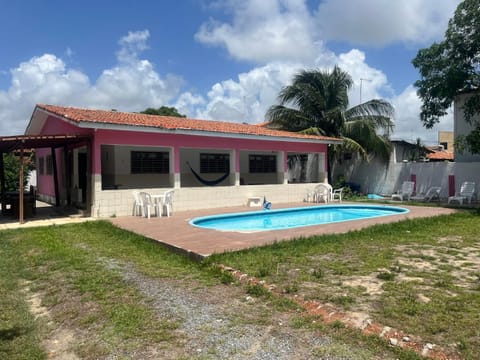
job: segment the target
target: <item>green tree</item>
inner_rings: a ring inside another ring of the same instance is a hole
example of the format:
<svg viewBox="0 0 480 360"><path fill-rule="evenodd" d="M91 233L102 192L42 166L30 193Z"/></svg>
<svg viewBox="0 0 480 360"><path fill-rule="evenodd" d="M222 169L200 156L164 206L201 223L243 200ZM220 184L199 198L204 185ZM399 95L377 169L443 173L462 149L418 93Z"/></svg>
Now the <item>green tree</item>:
<svg viewBox="0 0 480 360"><path fill-rule="evenodd" d="M18 156L13 153L7 153L3 155L4 166L5 184L5 191L18 191L19 189L20 160L19 156ZM24 156L23 186L27 185L29 175L31 171L35 168L33 159L33 155Z"/></svg>
<svg viewBox="0 0 480 360"><path fill-rule="evenodd" d="M473 116L480 113L480 0L465 0L458 5L453 17L449 22L443 42L433 44L428 48L421 49L412 61L413 65L419 70L420 80L416 81L417 92L423 102L420 115L421 120L426 128L432 128L447 111L457 95L464 93L470 93L471 95L466 102L464 108L465 120L473 126L473 131L463 139L465 147L473 153L480 153L480 121Z"/></svg>
<svg viewBox="0 0 480 360"><path fill-rule="evenodd" d="M185 119L186 115L180 114L176 108L174 107L161 106L161 107L156 109L154 108L148 108L140 113L152 115L159 115L166 116L181 117Z"/></svg>
<svg viewBox="0 0 480 360"><path fill-rule="evenodd" d="M266 117L272 127L284 130L336 137L343 139L343 144L334 146L330 152L331 160L344 152L359 153L363 159L368 160L370 156L377 156L383 159L388 159L391 152L391 144L389 140L389 135L394 126L393 121L394 109L388 102L376 99L348 108L348 90L353 86L353 80L348 73L335 66L332 71L310 70L303 70L294 76L292 84L284 87L280 92L278 98L280 104L272 106L267 112Z"/></svg>

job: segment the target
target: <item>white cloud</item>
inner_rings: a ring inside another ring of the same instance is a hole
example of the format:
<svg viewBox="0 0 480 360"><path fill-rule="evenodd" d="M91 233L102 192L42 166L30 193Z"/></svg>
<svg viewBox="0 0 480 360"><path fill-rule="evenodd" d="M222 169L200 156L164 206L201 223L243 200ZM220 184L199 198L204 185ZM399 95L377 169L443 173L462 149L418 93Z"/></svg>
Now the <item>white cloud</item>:
<svg viewBox="0 0 480 360"><path fill-rule="evenodd" d="M203 107L206 103L205 99L200 95L191 93L187 91L181 94L177 99L174 105L178 112L185 115L193 116L195 113L195 109L199 107Z"/></svg>
<svg viewBox="0 0 480 360"><path fill-rule="evenodd" d="M336 63L344 70L351 74L353 78L364 78L370 81L362 83L362 100L365 101L372 98L378 98L384 93L392 94L384 73L377 69L369 67L365 62L365 56L363 52L357 50L353 50L347 53L337 56L332 53L325 53L314 62L308 64L287 62L273 62L263 66L255 68L247 72L239 74L237 79L224 80L213 85L207 96L206 103L196 108L192 116L208 119L213 119L237 122L257 123L265 121L265 114L270 106L278 103L277 97L281 88L290 83L295 73L306 68L315 69L331 70ZM352 88L349 95L351 105L358 105L359 99L360 82L356 82Z"/></svg>
<svg viewBox="0 0 480 360"><path fill-rule="evenodd" d="M234 1L219 2L232 17L231 23L213 19L203 24L195 36L198 41L208 45L224 47L234 59L265 63L273 61L311 61L313 57L324 51L324 41L335 40L345 41L352 44L380 46L401 42L413 44L428 44L443 37L447 24L460 0L411 0L407 1L373 0L364 1L352 0L326 0L321 2L316 10L309 9L305 0L247 0L242 2Z"/></svg>
<svg viewBox="0 0 480 360"><path fill-rule="evenodd" d="M125 62L129 63L132 62L136 62L139 54L148 48L147 41L150 36L149 30L144 30L142 31L130 32L119 40L120 49L117 53L117 59L121 62Z"/></svg>
<svg viewBox="0 0 480 360"><path fill-rule="evenodd" d="M232 0L224 4L232 14L232 23L217 23L213 21L203 26L196 34L197 39L207 44L224 46L232 57L262 63L232 79L221 79L213 85L208 93L181 92L185 82L180 76L160 74L149 60L141 58L142 51L148 48L149 30L130 32L119 41L120 48L117 54L117 64L103 71L97 79L91 79L84 73L71 68L60 58L51 54L34 57L11 70L11 84L7 91L0 90L0 130L2 134L23 133L35 103L46 103L128 111L138 111L147 107L164 105L175 106L180 112L191 117L251 123L263 122L265 114L269 107L276 103L280 89L291 82L292 76L301 69L331 69L336 63L354 78L354 85L349 94L351 105L356 105L360 99L360 79L365 79L362 83L362 101L380 97L390 99L397 109L397 129L394 136L410 139L413 128L415 139L419 133L426 139L436 139L436 131L422 129L418 117L420 102L412 86L396 97L384 72L369 65L364 52L354 49L341 54L336 54L324 47L314 26L314 15L310 13L303 0L251 0L240 2ZM391 41L415 37L404 34L393 26L393 30L385 29ZM319 8L333 18L342 15L326 11L336 3L326 0ZM428 0L424 0L431 8L444 9L445 1L433 4ZM364 3L378 5L379 11L383 9L381 0L372 0ZM412 0L412 7L419 11L421 0ZM387 2L396 8L403 6L400 2ZM447 127L451 118L441 122L441 127ZM68 50L67 57L75 54L74 50ZM337 0L346 6L348 0ZM406 23L418 20L404 19ZM348 19L349 8L344 12Z"/></svg>
<svg viewBox="0 0 480 360"><path fill-rule="evenodd" d="M317 23L325 40L340 40L355 44L381 46L396 42L428 44L443 37L447 24L460 0L411 0L407 1L375 0L364 1L352 0L326 0L320 3L316 15Z"/></svg>
<svg viewBox="0 0 480 360"><path fill-rule="evenodd" d="M105 108L114 108L125 111L138 111L148 107L167 104L177 96L184 81L179 77L171 75L162 79L148 60L138 60L127 65L123 64L108 70L103 71L96 83L85 95L85 101L94 107Z"/></svg>
<svg viewBox="0 0 480 360"><path fill-rule="evenodd" d="M240 74L237 80L226 80L215 84L208 93L208 97L207 104L196 110L196 117L208 119L215 119L236 122L258 123L265 121L265 113L269 107L275 103L279 91L282 87L290 82L291 78L295 72L302 68L302 64L286 63L272 63L264 66L255 68L248 72Z"/></svg>
<svg viewBox="0 0 480 360"><path fill-rule="evenodd" d="M394 92L389 85L386 75L380 70L370 67L365 61L365 54L361 51L354 49L346 53L340 54L336 60L336 64L350 75L354 81L354 84L349 94L350 107L360 103L360 94L362 102L375 98L384 98L386 94L390 95Z"/></svg>
<svg viewBox="0 0 480 360"><path fill-rule="evenodd" d="M107 109L115 108L119 110L130 111L140 111L147 107L164 105L176 99L184 82L181 77L170 75L162 77L155 71L153 64L146 60L139 59L140 52L147 48L146 42L149 35L148 30L139 32L131 32L120 40L121 47L117 54L118 65L103 72L95 83L91 84L88 75L74 69L69 69L66 63L60 58L52 54L45 54L38 57L34 57L11 70L11 84L7 91L0 90L0 133L4 135L23 133L34 107L36 103L46 103Z"/></svg>
<svg viewBox="0 0 480 360"><path fill-rule="evenodd" d="M49 53L39 57L34 57L27 62L23 62L17 67L11 70L11 85L8 91L0 91L0 97L2 105L0 111L0 130L2 134L23 133L26 126L26 122L30 117L34 104L47 102L56 103L67 103L71 102L89 88L89 84L88 77L78 71L66 69L65 64L62 60Z"/></svg>
<svg viewBox="0 0 480 360"><path fill-rule="evenodd" d="M290 83L293 75L300 70L305 68L304 64L296 63L283 63L277 62L253 69L248 72L240 74L236 80L226 80L215 84L209 92L205 102L199 103L200 107L190 107L192 116L207 119L213 119L237 122L259 123L265 120L264 116L269 107L277 102L277 96L281 88ZM419 117L421 102L416 93L416 89L412 86L407 87L398 97L394 95L386 76L382 71L371 67L365 62L365 54L357 49L337 56L330 54L325 61L318 60L313 67L323 69L331 69L332 64L337 64L355 79L365 79L362 83L362 102L375 98L384 98L392 103L396 110L395 129L392 138L415 142L418 137L427 145L431 145L437 142L437 135L439 130L453 130L453 118L452 113L442 119L440 123L432 129L425 129L420 121ZM359 104L360 90L360 81L357 80L349 93L350 106Z"/></svg>
<svg viewBox="0 0 480 360"><path fill-rule="evenodd" d="M396 96L385 73L368 65L364 52L354 49L337 55L324 46L324 41L337 40L360 44L379 46L400 42L412 44L426 44L435 39L442 38L448 22L460 0L413 0L406 2L386 0L372 0L359 2L355 0L323 0L315 12L311 12L304 1L260 0L251 0L242 2L228 1L220 2L232 16L231 23L212 20L200 28L196 35L197 40L209 45L224 47L234 59L252 61L264 64L240 75L236 79L224 80L214 85L208 95L206 105L195 109L198 117L236 121L261 122L268 107L276 103L276 97L280 89L291 81L291 76L298 70L308 68L330 69L337 64L351 75L355 82L349 94L350 106L364 101L374 98L389 98L396 107L397 122L396 137L410 139L413 135L429 143L436 142L438 129L451 129L452 117L447 117L433 130L424 129L419 119L420 102L413 87L409 87L401 94Z"/></svg>
<svg viewBox="0 0 480 360"><path fill-rule="evenodd" d="M225 47L230 55L236 59L265 63L278 60L289 61L312 60L321 44L314 39L315 29L313 20L303 0L249 0L237 2L229 2L225 4L233 14L232 24L224 23L211 19L208 23L204 23L195 36L197 40L205 44Z"/></svg>
<svg viewBox="0 0 480 360"><path fill-rule="evenodd" d="M408 86L403 93L391 99L390 100L396 109L395 130L392 136L393 139L400 139L411 142L415 142L417 138L421 139L423 144L428 145L433 145L438 143L438 131L453 131L453 112L450 110L448 115L442 118L439 124L430 129L425 128L419 118L421 104L421 100L416 93L416 89L412 86Z"/></svg>

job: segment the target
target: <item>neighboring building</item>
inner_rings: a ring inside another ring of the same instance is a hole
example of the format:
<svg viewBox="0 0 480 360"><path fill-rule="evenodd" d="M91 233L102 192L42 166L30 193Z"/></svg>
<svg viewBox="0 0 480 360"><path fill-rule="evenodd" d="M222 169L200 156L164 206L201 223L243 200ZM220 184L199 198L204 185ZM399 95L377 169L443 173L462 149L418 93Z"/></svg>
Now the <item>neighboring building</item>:
<svg viewBox="0 0 480 360"><path fill-rule="evenodd" d="M466 136L471 132L473 128L470 124L465 121L463 106L464 106L465 102L471 94L467 93L465 94L461 94L456 96L454 103L454 137L456 138L459 136ZM459 152L456 148L454 151L455 162L480 162L480 154L472 154L467 151ZM480 121L480 115L476 114L473 120Z"/></svg>
<svg viewBox="0 0 480 360"><path fill-rule="evenodd" d="M439 131L438 134L438 144L442 146L443 150L446 151L453 152L454 148L454 132L452 131Z"/></svg>
<svg viewBox="0 0 480 360"><path fill-rule="evenodd" d="M427 148L402 140L391 140L391 142L393 149L390 159L391 162L396 163L414 161L424 161L427 153L429 152Z"/></svg>
<svg viewBox="0 0 480 360"><path fill-rule="evenodd" d="M453 151L449 151L445 150L443 145L438 145L436 146L431 146L427 147L430 152L426 155L428 160L431 161L454 161L454 155Z"/></svg>
<svg viewBox="0 0 480 360"><path fill-rule="evenodd" d="M147 189L154 194L171 188L175 189L175 209L180 210L234 206L245 204L249 196L265 196L274 203L301 201L310 183L323 182L327 179L327 156L328 144L341 144L341 139L280 131L254 125L110 111L94 110L48 105L36 105L25 133L26 137L51 135L74 136L81 141L54 147L37 149L37 194L42 200L62 205L76 205L85 209L91 216L104 217L131 214L133 201L132 189Z"/></svg>

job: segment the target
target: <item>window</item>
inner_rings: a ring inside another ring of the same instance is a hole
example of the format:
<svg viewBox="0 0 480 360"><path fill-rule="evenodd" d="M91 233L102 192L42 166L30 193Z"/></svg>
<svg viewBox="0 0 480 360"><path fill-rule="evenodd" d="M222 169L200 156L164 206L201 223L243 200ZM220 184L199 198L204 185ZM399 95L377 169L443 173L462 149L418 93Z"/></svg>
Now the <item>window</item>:
<svg viewBox="0 0 480 360"><path fill-rule="evenodd" d="M229 154L200 153L200 173L226 173L230 171L230 163Z"/></svg>
<svg viewBox="0 0 480 360"><path fill-rule="evenodd" d="M165 174L169 173L169 152L158 152L136 151L131 151L131 173L134 174L156 173Z"/></svg>
<svg viewBox="0 0 480 360"><path fill-rule="evenodd" d="M44 157L39 157L38 160L38 174L40 175L44 175Z"/></svg>
<svg viewBox="0 0 480 360"><path fill-rule="evenodd" d="M52 155L47 155L46 158L46 174L48 175L52 175L53 173L53 166Z"/></svg>
<svg viewBox="0 0 480 360"><path fill-rule="evenodd" d="M442 145L444 150L448 150L448 142L440 142L440 145Z"/></svg>
<svg viewBox="0 0 480 360"><path fill-rule="evenodd" d="M276 163L276 155L249 155L249 173L275 173L277 168Z"/></svg>

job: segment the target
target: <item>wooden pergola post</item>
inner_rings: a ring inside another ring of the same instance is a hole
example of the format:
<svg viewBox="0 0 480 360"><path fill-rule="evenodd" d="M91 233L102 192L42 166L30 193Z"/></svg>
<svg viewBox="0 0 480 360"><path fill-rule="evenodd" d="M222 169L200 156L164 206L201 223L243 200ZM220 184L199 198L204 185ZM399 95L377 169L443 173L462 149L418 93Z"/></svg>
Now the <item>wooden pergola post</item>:
<svg viewBox="0 0 480 360"><path fill-rule="evenodd" d="M19 185L19 221L22 225L24 222L24 184L23 186L24 180L24 149L25 148L21 147L20 152L20 164Z"/></svg>

